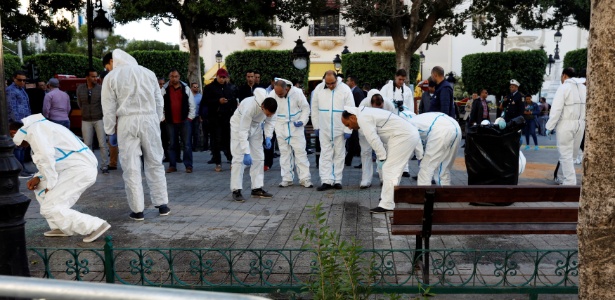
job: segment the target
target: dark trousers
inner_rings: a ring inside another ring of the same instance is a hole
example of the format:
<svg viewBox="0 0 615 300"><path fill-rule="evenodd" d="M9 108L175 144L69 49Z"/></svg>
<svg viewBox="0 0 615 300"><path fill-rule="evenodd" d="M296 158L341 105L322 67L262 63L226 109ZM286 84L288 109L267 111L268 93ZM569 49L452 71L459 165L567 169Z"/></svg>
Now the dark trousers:
<svg viewBox="0 0 615 300"><path fill-rule="evenodd" d="M221 164L221 156L220 152L223 151L228 161L232 161L232 157L230 151L230 119L226 119L222 120L212 120L211 124L214 126L211 128L212 140L212 150L213 162L217 165Z"/></svg>
<svg viewBox="0 0 615 300"><path fill-rule="evenodd" d="M166 121L164 121L160 123L161 137L162 147L164 152L164 156L167 160L168 159L170 158L168 150L169 148L169 136Z"/></svg>
<svg viewBox="0 0 615 300"><path fill-rule="evenodd" d="M211 141L210 130L209 121L207 118L203 118L201 124L203 135L203 151L206 151L210 149L210 144L213 144L213 141Z"/></svg>
<svg viewBox="0 0 615 300"><path fill-rule="evenodd" d="M345 158L345 162L346 166L350 166L352 163L353 157L358 156L360 156L360 148L358 132L357 130L353 130L353 131L350 138L346 140L346 149L347 153Z"/></svg>
<svg viewBox="0 0 615 300"><path fill-rule="evenodd" d="M199 147L200 143L201 125L201 121L200 121L198 116L192 120L192 151L194 152Z"/></svg>
<svg viewBox="0 0 615 300"><path fill-rule="evenodd" d="M529 145L530 141L530 136L532 136L534 143L535 147L537 145L536 126L536 119L531 119L533 120L526 120L525 126L524 128L524 132L526 139L526 145L530 146Z"/></svg>
<svg viewBox="0 0 615 300"><path fill-rule="evenodd" d="M167 123L167 127L168 133L170 139L169 152L169 167L176 167L177 159L180 148L180 138L183 145L184 155L183 163L187 167L192 167L192 147L191 143L192 137L192 122L187 120L182 123L173 124L171 123Z"/></svg>
<svg viewBox="0 0 615 300"><path fill-rule="evenodd" d="M264 161L264 165L270 168L272 167L274 158L274 154L276 139L276 135L274 131L273 136L271 142L272 146L269 150L264 148L264 142L263 145L265 158ZM265 139L265 137L264 136L263 139L263 143Z"/></svg>

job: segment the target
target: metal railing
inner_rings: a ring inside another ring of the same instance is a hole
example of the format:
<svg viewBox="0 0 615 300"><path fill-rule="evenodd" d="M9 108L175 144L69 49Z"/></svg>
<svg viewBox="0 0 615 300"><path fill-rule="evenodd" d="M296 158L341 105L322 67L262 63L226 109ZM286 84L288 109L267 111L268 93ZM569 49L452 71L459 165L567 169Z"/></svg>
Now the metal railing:
<svg viewBox="0 0 615 300"><path fill-rule="evenodd" d="M321 25L313 24L309 26L309 33L308 31L309 36L314 36L316 37L323 36L346 37L346 30L345 25L331 24L333 25Z"/></svg>
<svg viewBox="0 0 615 300"><path fill-rule="evenodd" d="M252 31L245 32L245 36L248 37L283 37L281 25L275 25L273 32L269 33L265 33L262 31L256 31L252 32Z"/></svg>
<svg viewBox="0 0 615 300"><path fill-rule="evenodd" d="M114 248L108 236L103 249L58 249L30 248L30 271L32 275L38 277L162 287L175 287L215 291L254 293L281 292L291 291L300 292L311 279L311 265L315 259L313 250L305 249L198 249ZM429 281L423 277L421 260L425 257L421 250L401 249L397 250L383 249L362 250L362 257L375 259L374 270L376 275L369 284L375 293L415 293L421 287L431 287L432 292L443 294L453 293L478 294L508 293L515 294L576 294L578 290L578 250L429 250L431 266L428 271Z"/></svg>

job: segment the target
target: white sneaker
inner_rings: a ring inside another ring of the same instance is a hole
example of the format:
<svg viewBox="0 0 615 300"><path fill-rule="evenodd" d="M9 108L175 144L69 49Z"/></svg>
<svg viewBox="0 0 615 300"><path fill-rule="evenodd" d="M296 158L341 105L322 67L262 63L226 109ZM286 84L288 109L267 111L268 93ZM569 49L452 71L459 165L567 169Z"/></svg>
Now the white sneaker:
<svg viewBox="0 0 615 300"><path fill-rule="evenodd" d="M95 241L98 238L111 228L111 224L110 226L107 222L104 222L98 229L93 232L87 237L83 239L83 242L88 243Z"/></svg>
<svg viewBox="0 0 615 300"><path fill-rule="evenodd" d="M293 182L291 181L282 181L281 183L280 181L279 187L285 187L292 186L293 184Z"/></svg>
<svg viewBox="0 0 615 300"><path fill-rule="evenodd" d="M306 188L313 188L313 185L310 180L304 180L300 182L301 185Z"/></svg>
<svg viewBox="0 0 615 300"><path fill-rule="evenodd" d="M63 232L59 229L53 229L55 230L48 231L44 233L44 236L49 237L65 237L72 236Z"/></svg>

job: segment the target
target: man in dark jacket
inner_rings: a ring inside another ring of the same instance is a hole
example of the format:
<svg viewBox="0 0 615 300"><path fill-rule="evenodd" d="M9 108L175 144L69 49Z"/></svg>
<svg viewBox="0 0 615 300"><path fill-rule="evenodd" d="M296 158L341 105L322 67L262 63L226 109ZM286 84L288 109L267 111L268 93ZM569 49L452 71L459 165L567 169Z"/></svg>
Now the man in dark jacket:
<svg viewBox="0 0 615 300"><path fill-rule="evenodd" d="M429 109L430 112L440 112L444 113L448 115L454 119L456 119L456 110L453 97L453 88L451 84L444 79L444 70L441 66L437 66L432 69L431 73L431 77L436 83L435 91L433 96L431 99Z"/></svg>
<svg viewBox="0 0 615 300"><path fill-rule="evenodd" d="M246 73L246 84L243 85L238 88L237 97L239 102L248 97L250 97L254 95L253 93L254 89L258 87L258 86L255 82L255 75L254 71L250 70L249 69Z"/></svg>
<svg viewBox="0 0 615 300"><path fill-rule="evenodd" d="M220 151L224 152L228 161L231 161L232 157L230 151L230 119L237 108L238 104L235 92L231 85L227 83L228 73L225 69L218 69L216 79L205 87L201 108L202 113L204 107L208 106L208 116L213 144L211 145L213 158L213 163L216 164L215 171L221 172L221 156Z"/></svg>
<svg viewBox="0 0 615 300"><path fill-rule="evenodd" d="M428 90L423 92L419 106L419 111L418 109L419 114L429 112L431 97L434 95L435 91L436 84L434 80L430 77L427 80Z"/></svg>
<svg viewBox="0 0 615 300"><path fill-rule="evenodd" d="M470 114L468 121L468 126L480 125L483 120L489 120L490 122L489 109L486 100L488 93L486 89L482 89L480 93L480 98L473 101Z"/></svg>
<svg viewBox="0 0 615 300"><path fill-rule="evenodd" d="M166 173L176 172L177 154L180 145L179 141L181 137L184 148L183 162L186 168L186 173L192 173L193 169L192 150L192 121L195 116L195 104L192 91L190 87L180 81L180 74L175 68L169 72L169 83L167 87L160 90L164 100L164 114L166 126L169 136L170 141L169 152L169 167L166 171Z"/></svg>
<svg viewBox="0 0 615 300"><path fill-rule="evenodd" d="M504 118L507 123L511 120L519 116L523 115L525 108L524 99L524 95L518 91L520 84L517 80L513 79L510 82L510 93L508 96L508 101L506 101L502 104L503 114Z"/></svg>

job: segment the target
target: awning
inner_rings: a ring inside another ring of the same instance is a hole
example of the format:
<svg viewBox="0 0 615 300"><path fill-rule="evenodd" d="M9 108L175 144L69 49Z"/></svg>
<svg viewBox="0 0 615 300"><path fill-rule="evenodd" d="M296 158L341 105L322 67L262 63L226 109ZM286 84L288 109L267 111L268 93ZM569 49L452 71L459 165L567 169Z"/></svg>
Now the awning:
<svg viewBox="0 0 615 300"><path fill-rule="evenodd" d="M308 80L311 81L321 81L323 76L326 71L331 70L335 70L334 64L332 63L311 63L309 67L309 73Z"/></svg>
<svg viewBox="0 0 615 300"><path fill-rule="evenodd" d="M205 84L206 85L210 83L215 79L218 70L218 66L216 63L216 65L208 70L203 76L203 80ZM225 65L223 64L222 63L221 68L226 69Z"/></svg>

